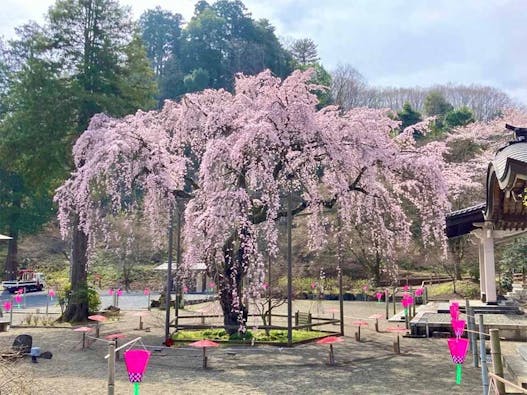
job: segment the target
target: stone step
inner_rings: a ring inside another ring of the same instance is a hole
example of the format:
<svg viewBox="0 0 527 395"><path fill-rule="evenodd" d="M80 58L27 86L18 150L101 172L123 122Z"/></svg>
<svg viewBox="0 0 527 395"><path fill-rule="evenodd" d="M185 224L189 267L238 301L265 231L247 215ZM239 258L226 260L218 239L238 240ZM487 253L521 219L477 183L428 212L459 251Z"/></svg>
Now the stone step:
<svg viewBox="0 0 527 395"><path fill-rule="evenodd" d="M521 387L527 389L527 361L520 356L516 355L507 355L503 357L504 368L509 372L513 379L511 381L515 383Z"/></svg>

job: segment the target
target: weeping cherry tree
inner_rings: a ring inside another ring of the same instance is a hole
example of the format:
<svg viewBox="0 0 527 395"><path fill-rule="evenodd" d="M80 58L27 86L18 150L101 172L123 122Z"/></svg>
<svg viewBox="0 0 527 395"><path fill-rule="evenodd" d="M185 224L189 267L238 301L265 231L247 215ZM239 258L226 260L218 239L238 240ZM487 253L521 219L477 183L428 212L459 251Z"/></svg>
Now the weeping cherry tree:
<svg viewBox="0 0 527 395"><path fill-rule="evenodd" d="M97 114L74 147L75 170L56 195L62 232L65 237L71 232L74 218L78 218L78 228L86 235L89 249L115 231L112 220L115 215L139 216L150 224L153 240L164 243L170 213L182 197L187 202L183 215L183 268L197 262L205 262L209 274L217 283L226 329L232 333L246 326L248 297L257 297L264 289L264 256L277 257L279 239L278 220L286 215L284 197L290 192L295 193L293 215L308 211L308 230L312 249L323 248L330 233L350 231L356 223L368 224L367 231L385 257L388 271L396 272L394 253L411 241L409 207L421 223L421 236L425 245L444 247L444 214L448 208L443 156L445 144L437 143L418 148L413 140L411 129L395 137L392 132L399 126L385 110L356 108L344 113L337 107L328 107L318 110L315 92L322 88L310 84L311 73L297 71L283 81L266 71L256 76L237 76L234 94L220 89L187 95L179 102L167 101L161 111L141 112L120 120ZM325 215L329 208L335 215Z"/></svg>

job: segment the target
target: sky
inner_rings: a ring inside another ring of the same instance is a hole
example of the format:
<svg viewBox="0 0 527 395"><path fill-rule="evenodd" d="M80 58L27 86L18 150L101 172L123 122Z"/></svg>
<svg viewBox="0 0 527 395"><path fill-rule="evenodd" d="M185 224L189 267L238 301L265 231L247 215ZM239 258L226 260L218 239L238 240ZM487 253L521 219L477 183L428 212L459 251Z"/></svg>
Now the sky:
<svg viewBox="0 0 527 395"><path fill-rule="evenodd" d="M521 103L527 104L527 55L524 49L527 42L527 1L522 0L264 0L243 0L253 19L267 18L275 28L277 35L287 41L302 38L310 38L317 44L321 63L330 71L338 65L351 65L363 75L371 86L409 87L449 83L489 85L502 90ZM43 23L43 16L54 0L0 0L0 36L13 37L15 27L31 20ZM145 10L159 5L164 9L180 13L187 21L191 18L196 0L121 0L120 4L130 6L134 17L138 18Z"/></svg>

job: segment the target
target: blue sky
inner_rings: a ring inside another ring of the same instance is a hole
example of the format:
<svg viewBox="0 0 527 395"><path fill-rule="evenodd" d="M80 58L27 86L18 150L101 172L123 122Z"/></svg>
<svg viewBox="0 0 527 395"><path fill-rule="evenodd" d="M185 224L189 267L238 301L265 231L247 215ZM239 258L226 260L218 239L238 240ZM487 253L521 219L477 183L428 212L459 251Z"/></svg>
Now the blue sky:
<svg viewBox="0 0 527 395"><path fill-rule="evenodd" d="M289 39L309 37L317 43L321 60L325 67L330 70L339 64L350 64L363 74L371 85L386 86L428 86L437 83L481 84L488 85L504 90L514 98L527 105L527 74L525 46L527 42L527 1L521 0L296 0L244 0L245 4L255 19L266 18L276 27L278 35ZM2 0L0 7L0 36L9 37L13 35L14 27L32 19L42 23L43 16L53 0ZM165 9L181 13L187 20L192 16L194 0L121 0L121 4L130 5L136 18L145 10L159 5Z"/></svg>

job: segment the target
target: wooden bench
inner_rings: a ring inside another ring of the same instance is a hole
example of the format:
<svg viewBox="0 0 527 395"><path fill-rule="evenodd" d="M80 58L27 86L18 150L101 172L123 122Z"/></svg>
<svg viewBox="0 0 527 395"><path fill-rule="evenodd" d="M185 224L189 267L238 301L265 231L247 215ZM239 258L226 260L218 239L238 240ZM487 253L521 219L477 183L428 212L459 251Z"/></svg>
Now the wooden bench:
<svg viewBox="0 0 527 395"><path fill-rule="evenodd" d="M312 317L311 313L306 313L298 311L295 314L295 325L296 327L300 326L309 325L309 326L301 328L302 329L307 329L308 331L312 329L311 327L312 321Z"/></svg>
<svg viewBox="0 0 527 395"><path fill-rule="evenodd" d="M0 317L0 332L5 332L9 330L10 326L10 322L9 318L5 317Z"/></svg>

